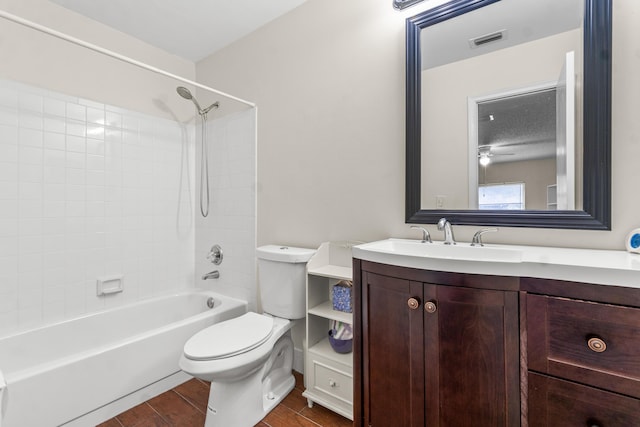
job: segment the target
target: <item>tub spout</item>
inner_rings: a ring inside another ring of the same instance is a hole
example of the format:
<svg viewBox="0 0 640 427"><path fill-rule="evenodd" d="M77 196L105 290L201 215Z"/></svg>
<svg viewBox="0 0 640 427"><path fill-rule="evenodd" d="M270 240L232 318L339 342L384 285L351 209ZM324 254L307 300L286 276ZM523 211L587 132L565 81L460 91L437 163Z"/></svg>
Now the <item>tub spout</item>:
<svg viewBox="0 0 640 427"><path fill-rule="evenodd" d="M202 276L202 280L212 279L216 279L219 278L220 274L218 270L214 270L214 271L207 273Z"/></svg>

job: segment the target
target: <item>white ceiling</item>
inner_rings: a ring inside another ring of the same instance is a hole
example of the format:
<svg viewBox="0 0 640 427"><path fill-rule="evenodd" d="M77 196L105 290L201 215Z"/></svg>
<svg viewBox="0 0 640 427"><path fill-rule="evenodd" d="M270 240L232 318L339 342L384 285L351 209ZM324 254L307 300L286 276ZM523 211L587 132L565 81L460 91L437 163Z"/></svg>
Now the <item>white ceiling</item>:
<svg viewBox="0 0 640 427"><path fill-rule="evenodd" d="M180 57L196 62L252 32L260 27L300 5L307 0L89 0L51 0L52 2L132 36Z"/></svg>

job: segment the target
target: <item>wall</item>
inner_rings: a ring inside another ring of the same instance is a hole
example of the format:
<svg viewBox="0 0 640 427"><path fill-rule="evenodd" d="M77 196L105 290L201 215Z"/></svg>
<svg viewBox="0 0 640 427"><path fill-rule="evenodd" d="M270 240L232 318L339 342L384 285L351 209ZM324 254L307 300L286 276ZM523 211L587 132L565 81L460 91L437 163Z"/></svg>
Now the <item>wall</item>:
<svg viewBox="0 0 640 427"><path fill-rule="evenodd" d="M194 284L194 215L192 201L194 190L194 126L181 123L193 117L193 106L175 93L176 82L10 22L0 19L0 148L0 335L71 317ZM195 75L196 66L43 0L13 1L0 1L0 8L189 78ZM107 297L96 297L96 278L112 274L124 274L124 293Z"/></svg>
<svg viewBox="0 0 640 427"><path fill-rule="evenodd" d="M210 203L209 214L206 218L201 215L199 202L200 186L200 161L197 165L197 184L195 205L196 225L195 266L197 286L248 301L251 309L257 309L256 294L256 262L255 258L256 238L256 227L255 190L256 186L255 125L256 109L249 109L220 117L230 102L222 99L220 110L209 114L207 131L210 185ZM218 267L205 258L214 244L221 245L223 252L223 261ZM201 157L201 122L197 121L197 159ZM201 280L203 275L216 269L221 273L218 279Z"/></svg>
<svg viewBox="0 0 640 427"><path fill-rule="evenodd" d="M398 13L387 2L310 0L296 9L196 65L199 80L256 102L259 107L258 126L258 244L277 243L314 247L323 241L349 239L372 240L390 237L418 237L404 222L404 19L436 4L432 0ZM488 242L622 249L624 237L630 229L640 225L639 203L633 184L640 179L640 171L634 164L640 156L640 122L636 117L640 107L640 80L636 77L640 73L640 3L634 0L615 0L613 4L613 192L612 197L613 227L611 231L545 230L502 227ZM455 229L457 239L469 241L477 227L459 227ZM434 236L442 236L433 225L428 225Z"/></svg>
<svg viewBox="0 0 640 427"><path fill-rule="evenodd" d="M198 80L258 103L258 244L278 243L314 247L327 240L360 240L396 234L403 229L403 164L403 88L403 18L384 2L353 1L347 4L309 0L295 10L227 48L197 64Z"/></svg>

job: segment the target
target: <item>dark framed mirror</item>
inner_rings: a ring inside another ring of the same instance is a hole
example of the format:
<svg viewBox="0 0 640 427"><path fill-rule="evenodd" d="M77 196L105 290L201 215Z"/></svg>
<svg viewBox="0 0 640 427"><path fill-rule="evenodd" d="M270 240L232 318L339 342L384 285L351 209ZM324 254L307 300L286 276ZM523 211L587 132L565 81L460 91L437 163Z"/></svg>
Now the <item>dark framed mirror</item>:
<svg viewBox="0 0 640 427"><path fill-rule="evenodd" d="M455 0L407 19L406 30L406 195L405 203L406 223L435 224L442 217L446 217L452 224L522 227L611 230L611 68L612 0L584 0L582 38L581 101L579 124L576 134L581 136L577 169L581 171L575 186L579 202L574 209L524 209L520 210L467 208L429 207L424 204L422 193L425 174L423 160L424 156L428 156L430 144L447 144L447 141L424 141L425 129L422 98L431 96L423 82L423 55L429 55L423 48L421 38L424 30L472 12L482 17L481 13L491 13L491 4L518 0ZM450 154L472 159L477 155L469 149L469 155L458 152ZM429 179L437 181L450 179L455 172ZM447 160L439 157L434 160L446 165ZM468 189L469 193L478 190ZM447 145L438 148L447 149Z"/></svg>

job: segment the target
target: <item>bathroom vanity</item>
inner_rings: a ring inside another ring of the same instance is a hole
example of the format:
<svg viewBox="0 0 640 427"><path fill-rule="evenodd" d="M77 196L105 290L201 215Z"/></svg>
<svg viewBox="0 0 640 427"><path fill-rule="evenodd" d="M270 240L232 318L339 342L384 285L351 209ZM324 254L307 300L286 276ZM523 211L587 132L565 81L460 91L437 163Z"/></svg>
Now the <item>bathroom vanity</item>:
<svg viewBox="0 0 640 427"><path fill-rule="evenodd" d="M408 240L391 239L354 247L355 316L354 369L354 426L436 426L440 425L509 426L623 426L640 425L640 276L640 257L625 252L551 248L500 246L471 247L466 243L450 246Z"/></svg>

